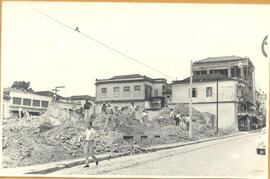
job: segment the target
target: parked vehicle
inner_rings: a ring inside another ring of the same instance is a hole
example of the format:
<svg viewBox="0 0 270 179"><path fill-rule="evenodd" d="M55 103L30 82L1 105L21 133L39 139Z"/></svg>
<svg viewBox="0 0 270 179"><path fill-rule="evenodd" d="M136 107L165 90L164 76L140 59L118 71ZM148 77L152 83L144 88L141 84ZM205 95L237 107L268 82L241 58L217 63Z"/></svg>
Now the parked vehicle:
<svg viewBox="0 0 270 179"><path fill-rule="evenodd" d="M261 130L261 134L259 138L258 140L257 138L257 147L256 145L257 154L260 154L265 155L266 151L267 135L266 128L264 128Z"/></svg>

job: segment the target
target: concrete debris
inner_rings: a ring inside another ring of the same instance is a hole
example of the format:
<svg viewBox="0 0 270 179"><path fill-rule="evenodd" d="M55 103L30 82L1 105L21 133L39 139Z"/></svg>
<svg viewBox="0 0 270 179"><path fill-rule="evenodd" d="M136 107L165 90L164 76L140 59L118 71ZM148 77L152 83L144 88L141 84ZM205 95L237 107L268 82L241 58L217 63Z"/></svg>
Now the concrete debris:
<svg viewBox="0 0 270 179"><path fill-rule="evenodd" d="M3 136L2 140L3 158L3 167L11 167L26 166L55 161L77 158L83 156L83 144L79 141L79 137L85 129L85 121L76 114L70 114L67 110L62 110L54 106L54 109L50 108L45 115L28 117L20 119L8 119L3 122ZM158 111L148 111L148 119L141 122L140 118L143 116L138 111L135 118L139 120L131 120L130 114L126 111L114 113L107 116L104 114L98 114L96 118L93 122L93 126L98 132L100 136L96 142L96 153L125 153L127 154L142 153L144 147L156 145L173 143L183 141L188 141L188 132L186 126L183 122L176 128L175 123L169 116L170 112L170 108L164 108ZM211 123L210 118L212 114L206 113L201 113L193 108L194 122L193 128L195 138L209 137L214 135L215 129L211 127ZM129 141L123 140L123 134L142 133L146 131L173 131L174 135L167 136L166 139L156 138L150 139L146 139L139 141ZM188 114L189 107L179 104L172 107L175 112L180 112L181 115ZM106 127L106 117L112 118L111 124ZM227 131L229 134L231 131Z"/></svg>

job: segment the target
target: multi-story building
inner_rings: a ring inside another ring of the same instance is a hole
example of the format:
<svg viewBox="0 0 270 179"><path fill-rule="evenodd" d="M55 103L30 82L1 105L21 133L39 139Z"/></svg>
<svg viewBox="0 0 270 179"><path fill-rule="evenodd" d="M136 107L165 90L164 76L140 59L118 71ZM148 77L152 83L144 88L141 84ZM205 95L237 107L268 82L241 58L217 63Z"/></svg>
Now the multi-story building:
<svg viewBox="0 0 270 179"><path fill-rule="evenodd" d="M201 75L193 76L192 92L192 107L202 112L208 112L217 115L217 103L218 105L218 124L220 128L229 128L237 130L238 128L238 123L237 119L238 113L238 108L237 104L239 103L241 96L241 90L239 90L239 86L243 85L243 81L225 76L221 74L207 74ZM189 104L190 100L190 91L189 93L190 85L190 78L186 78L186 79L178 81L173 81L172 86L172 103L178 103Z"/></svg>
<svg viewBox="0 0 270 179"><path fill-rule="evenodd" d="M96 79L96 98L97 110L100 111L100 107L102 103L106 102L110 102L115 106L121 107L130 106L132 102L141 109L161 109L164 105L164 97L163 93L167 88L167 83L166 79L160 78L154 79L144 76L137 74L131 75L115 76L108 79Z"/></svg>
<svg viewBox="0 0 270 179"><path fill-rule="evenodd" d="M218 93L220 93L218 103L221 105L219 109L219 115L220 127L226 127L233 126L233 128L238 129L237 124L241 130L250 130L254 122L259 122L255 115L256 106L255 95L255 68L249 57L227 56L223 57L210 57L193 63L194 87L195 89L199 84L198 90L203 87L205 92L204 97L199 97L194 98L195 108L203 112L210 112L214 114L217 113L212 110L216 108L214 106L215 100L215 96L211 97L207 96L214 88L214 82L219 81ZM172 102L184 102L184 100L176 96L181 90L178 84L184 82L178 81L174 81L172 89ZM193 95L199 95L194 88ZM212 108L209 108L209 105L212 103ZM223 94L225 99L221 99ZM209 84L211 80L212 85ZM187 80L185 80L187 84Z"/></svg>
<svg viewBox="0 0 270 179"><path fill-rule="evenodd" d="M257 95L255 95L256 101L256 116L262 121L263 125L264 127L266 123L266 105L265 107L266 103L266 93L260 89L257 89L255 94Z"/></svg>
<svg viewBox="0 0 270 179"><path fill-rule="evenodd" d="M20 90L18 90L10 88L5 88L4 90L2 112L3 110L2 117L5 118L14 117L18 117L19 108L23 109L22 110L27 112L32 115L38 115L42 113L46 112L49 107L52 98L44 96L39 95L32 93Z"/></svg>

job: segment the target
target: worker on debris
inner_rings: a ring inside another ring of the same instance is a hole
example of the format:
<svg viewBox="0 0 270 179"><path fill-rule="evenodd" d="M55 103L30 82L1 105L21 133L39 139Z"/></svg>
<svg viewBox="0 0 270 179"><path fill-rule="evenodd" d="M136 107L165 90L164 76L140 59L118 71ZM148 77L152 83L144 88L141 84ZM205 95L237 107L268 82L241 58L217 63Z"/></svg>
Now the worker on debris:
<svg viewBox="0 0 270 179"><path fill-rule="evenodd" d="M86 123L90 118L90 112L89 114L90 110L90 109L92 105L88 100L87 98L85 101L85 103L83 108L84 112L84 118Z"/></svg>
<svg viewBox="0 0 270 179"><path fill-rule="evenodd" d="M97 167L99 161L95 155L95 141L99 136L95 129L92 126L92 122L88 122L86 128L87 126L87 128L84 134L79 138L80 142L84 142L84 151L85 163L84 168L90 167L89 166L89 155L95 160L96 164Z"/></svg>
<svg viewBox="0 0 270 179"><path fill-rule="evenodd" d="M106 108L105 114L106 118L105 127L106 130L109 126L110 123L111 127L115 126L114 125L113 123L113 119L114 109L110 103L109 102Z"/></svg>
<svg viewBox="0 0 270 179"><path fill-rule="evenodd" d="M21 107L19 107L18 114L19 119L21 119L23 116L23 111Z"/></svg>
<svg viewBox="0 0 270 179"><path fill-rule="evenodd" d="M189 131L189 128L190 118L188 114L185 119L186 127L187 131Z"/></svg>
<svg viewBox="0 0 270 179"><path fill-rule="evenodd" d="M175 120L175 114L173 110L174 109L170 109L171 113L170 111L170 118L173 120Z"/></svg>
<svg viewBox="0 0 270 179"><path fill-rule="evenodd" d="M108 105L104 102L102 105L101 112L104 113L105 113L107 106Z"/></svg>
<svg viewBox="0 0 270 179"><path fill-rule="evenodd" d="M175 117L176 125L174 126L179 126L179 121L180 123L181 117L180 113L179 111Z"/></svg>
<svg viewBox="0 0 270 179"><path fill-rule="evenodd" d="M134 102L131 103L130 111L131 119L134 120L136 119L136 107L134 106Z"/></svg>
<svg viewBox="0 0 270 179"><path fill-rule="evenodd" d="M145 110L143 110L141 122L143 124L147 122L148 120L148 114L146 113L149 113Z"/></svg>

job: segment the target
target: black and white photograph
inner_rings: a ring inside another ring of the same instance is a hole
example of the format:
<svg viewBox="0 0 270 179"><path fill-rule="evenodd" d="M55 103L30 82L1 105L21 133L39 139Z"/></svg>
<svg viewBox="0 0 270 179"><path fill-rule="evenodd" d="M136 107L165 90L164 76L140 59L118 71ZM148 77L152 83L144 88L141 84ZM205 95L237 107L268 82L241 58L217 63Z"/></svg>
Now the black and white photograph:
<svg viewBox="0 0 270 179"><path fill-rule="evenodd" d="M119 178L129 177L136 178L162 178L166 177L187 178L268 178L268 143L269 65L270 5L260 4L212 4L120 2L66 2L2 1L1 54L1 165L0 176L78 177Z"/></svg>

